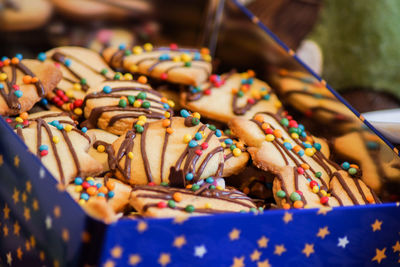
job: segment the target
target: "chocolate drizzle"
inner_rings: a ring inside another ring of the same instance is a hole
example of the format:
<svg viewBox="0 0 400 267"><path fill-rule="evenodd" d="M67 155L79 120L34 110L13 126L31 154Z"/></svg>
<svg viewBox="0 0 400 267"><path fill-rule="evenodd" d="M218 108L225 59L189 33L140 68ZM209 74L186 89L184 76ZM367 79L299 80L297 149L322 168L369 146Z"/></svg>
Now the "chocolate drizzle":
<svg viewBox="0 0 400 267"><path fill-rule="evenodd" d="M17 70L21 71L24 75L28 75L32 77L36 77L34 73L20 61L15 64L11 62L9 66L11 69L11 80L9 76L5 81L6 86L7 84L7 93L5 88L0 88L0 94L3 98L7 105L11 110L10 114L15 115L19 113L21 109L21 105L17 97L14 93L18 85L16 84L17 80ZM39 97L43 97L45 93L42 81L38 80L33 84L36 88L37 94ZM4 72L4 68L7 66L0 66L0 72Z"/></svg>

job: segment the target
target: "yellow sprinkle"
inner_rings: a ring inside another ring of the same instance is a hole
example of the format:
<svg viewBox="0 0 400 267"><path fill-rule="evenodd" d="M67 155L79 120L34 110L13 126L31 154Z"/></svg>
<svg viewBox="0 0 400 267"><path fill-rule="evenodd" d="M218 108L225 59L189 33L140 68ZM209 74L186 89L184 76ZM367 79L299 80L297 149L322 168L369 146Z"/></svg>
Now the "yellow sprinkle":
<svg viewBox="0 0 400 267"><path fill-rule="evenodd" d="M205 203L205 206L203 206L207 209L210 209L212 207L210 203Z"/></svg>
<svg viewBox="0 0 400 267"><path fill-rule="evenodd" d="M100 145L97 147L97 151L101 153L105 151L105 149L104 145Z"/></svg>
<svg viewBox="0 0 400 267"><path fill-rule="evenodd" d="M77 83L74 83L73 88L73 89L78 91L82 89L82 88L81 84Z"/></svg>
<svg viewBox="0 0 400 267"><path fill-rule="evenodd" d="M14 120L17 122L22 123L23 121L24 120L20 117L18 117Z"/></svg>
<svg viewBox="0 0 400 267"><path fill-rule="evenodd" d="M52 139L55 144L57 144L59 141L59 137L57 136L53 136L53 139Z"/></svg>
<svg viewBox="0 0 400 267"><path fill-rule="evenodd" d="M299 137L300 136L296 133L292 133L291 136L293 139L298 139Z"/></svg>
<svg viewBox="0 0 400 267"><path fill-rule="evenodd" d="M120 72L117 72L116 75L117 76L121 77L118 79L121 80L123 76L124 75Z"/></svg>
<svg viewBox="0 0 400 267"><path fill-rule="evenodd" d="M320 193L324 196L328 195L326 194L328 193L324 190L320 190Z"/></svg>
<svg viewBox="0 0 400 267"><path fill-rule="evenodd" d="M221 142L221 146L224 148L226 148L226 146L225 142Z"/></svg>
<svg viewBox="0 0 400 267"><path fill-rule="evenodd" d="M124 80L130 80L128 81L133 80L133 78L132 74L128 73L124 74Z"/></svg>
<svg viewBox="0 0 400 267"><path fill-rule="evenodd" d="M167 110L164 114L164 115L166 118L170 118L171 115L169 111L168 113Z"/></svg>
<svg viewBox="0 0 400 267"><path fill-rule="evenodd" d="M269 93L265 90L266 91L260 91L261 96L264 96L268 94Z"/></svg>
<svg viewBox="0 0 400 267"><path fill-rule="evenodd" d="M66 92L66 96L70 98L73 98L74 96L74 91L72 90L67 90Z"/></svg>
<svg viewBox="0 0 400 267"><path fill-rule="evenodd" d="M185 53L181 55L181 60L184 62L190 62L192 59L191 55L190 55L186 53Z"/></svg>
<svg viewBox="0 0 400 267"><path fill-rule="evenodd" d="M132 52L137 55L142 53L143 51L143 49L139 46L135 46L134 48L133 46Z"/></svg>
<svg viewBox="0 0 400 267"><path fill-rule="evenodd" d="M283 142L286 142L291 143L291 140L289 139L284 139Z"/></svg>
<svg viewBox="0 0 400 267"><path fill-rule="evenodd" d="M266 140L266 141L270 142L274 141L275 137L273 134L267 134L265 138Z"/></svg>
<svg viewBox="0 0 400 267"><path fill-rule="evenodd" d="M82 115L83 112L81 108L75 108L74 111L75 114L78 115Z"/></svg>
<svg viewBox="0 0 400 267"><path fill-rule="evenodd" d="M191 141L192 137L190 134L185 134L183 138L183 140L185 143L189 143Z"/></svg>
<svg viewBox="0 0 400 267"><path fill-rule="evenodd" d="M201 118L201 115L197 112L196 112L192 114L193 117L199 119Z"/></svg>
<svg viewBox="0 0 400 267"><path fill-rule="evenodd" d="M153 50L153 45L150 43L145 43L144 46L143 46L146 51L148 51L148 52Z"/></svg>
<svg viewBox="0 0 400 267"><path fill-rule="evenodd" d="M129 69L130 72L134 72L133 73L138 71L138 66L134 64L130 66Z"/></svg>
<svg viewBox="0 0 400 267"><path fill-rule="evenodd" d="M223 186L222 188L219 184L217 187L216 185L216 189L219 190L223 190Z"/></svg>
<svg viewBox="0 0 400 267"><path fill-rule="evenodd" d="M128 154L128 158L133 159L133 155L134 156L132 152L129 152Z"/></svg>
<svg viewBox="0 0 400 267"><path fill-rule="evenodd" d="M170 100L168 100L167 103L172 109L173 107L174 109L175 105L174 101Z"/></svg>
<svg viewBox="0 0 400 267"><path fill-rule="evenodd" d="M313 153L317 153L315 152L317 151L315 147L310 148L313 150Z"/></svg>
<svg viewBox="0 0 400 267"><path fill-rule="evenodd" d="M81 192L83 189L81 185L77 185L76 187L75 185L75 192Z"/></svg>
<svg viewBox="0 0 400 267"><path fill-rule="evenodd" d="M94 178L90 176L85 179L88 181L94 181Z"/></svg>
<svg viewBox="0 0 400 267"><path fill-rule="evenodd" d="M145 121L141 120L139 120L135 123L138 125L139 125L143 126L145 123Z"/></svg>
<svg viewBox="0 0 400 267"><path fill-rule="evenodd" d="M275 107L278 108L282 107L282 103L278 100L275 102Z"/></svg>
<svg viewBox="0 0 400 267"><path fill-rule="evenodd" d="M73 128L73 126L69 124L67 124L67 126L66 124L64 128L66 132L70 132Z"/></svg>
<svg viewBox="0 0 400 267"><path fill-rule="evenodd" d="M7 74L5 73L0 73L0 81L5 81L7 78Z"/></svg>
<svg viewBox="0 0 400 267"><path fill-rule="evenodd" d="M83 205L87 202L83 199L79 199L78 202L80 205Z"/></svg>
<svg viewBox="0 0 400 267"><path fill-rule="evenodd" d="M135 100L133 106L137 108L141 107L141 101Z"/></svg>
<svg viewBox="0 0 400 267"><path fill-rule="evenodd" d="M255 90L251 90L251 96L256 99L260 99L261 97L261 95L259 91Z"/></svg>
<svg viewBox="0 0 400 267"><path fill-rule="evenodd" d="M314 154L315 153L312 148L306 148L305 150L305 154L310 157L312 157Z"/></svg>
<svg viewBox="0 0 400 267"><path fill-rule="evenodd" d="M312 190L314 193L318 193L319 191L319 187L318 186L314 186L312 189Z"/></svg>
<svg viewBox="0 0 400 267"><path fill-rule="evenodd" d="M138 119L139 121L143 121L146 122L147 121L147 117L143 115L139 116Z"/></svg>
<svg viewBox="0 0 400 267"><path fill-rule="evenodd" d="M180 57L178 56L174 56L173 59L174 62L180 62Z"/></svg>
<svg viewBox="0 0 400 267"><path fill-rule="evenodd" d="M235 148L235 150L234 148L232 152L235 157L239 157L240 156L242 152L239 148Z"/></svg>
<svg viewBox="0 0 400 267"><path fill-rule="evenodd" d="M241 78L245 79L249 78L249 76L247 72L242 72L244 73L240 73Z"/></svg>
<svg viewBox="0 0 400 267"><path fill-rule="evenodd" d="M203 59L207 62L210 62L212 58L211 57L211 56L207 54L208 55L203 55Z"/></svg>

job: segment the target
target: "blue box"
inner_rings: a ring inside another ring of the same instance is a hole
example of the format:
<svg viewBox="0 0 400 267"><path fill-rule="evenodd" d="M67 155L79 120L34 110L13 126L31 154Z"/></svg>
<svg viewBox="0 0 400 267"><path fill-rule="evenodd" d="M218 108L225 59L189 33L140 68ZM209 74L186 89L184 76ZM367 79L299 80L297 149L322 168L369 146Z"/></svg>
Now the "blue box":
<svg viewBox="0 0 400 267"><path fill-rule="evenodd" d="M400 203L393 203L325 209L291 210L271 210L258 215L250 214L229 214L188 218L135 220L123 219L115 223L108 225L87 216L77 203L62 189L58 187L56 181L40 162L27 148L3 119L0 119L0 266L7 266L108 266L223 266L277 266L297 264L304 266L335 266L339 265L366 266L379 265L390 266L400 263ZM230 2L234 4L255 24L265 31L277 48L287 52L286 56L295 60L304 65L291 50L283 44L250 12L235 0ZM333 89L328 86L329 90L354 112L360 118L359 113L349 106ZM381 134L374 129L364 119L364 123L382 138ZM303 66L319 80L322 80L307 67ZM399 153L391 144L384 139L395 152Z"/></svg>

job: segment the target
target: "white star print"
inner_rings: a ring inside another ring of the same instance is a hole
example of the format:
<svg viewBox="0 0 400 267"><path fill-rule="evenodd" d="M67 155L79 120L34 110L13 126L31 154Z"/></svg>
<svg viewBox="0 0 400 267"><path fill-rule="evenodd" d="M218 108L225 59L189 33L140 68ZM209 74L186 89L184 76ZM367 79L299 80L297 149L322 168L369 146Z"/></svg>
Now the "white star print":
<svg viewBox="0 0 400 267"><path fill-rule="evenodd" d="M206 247L203 245L199 246L195 246L195 249L194 256L201 258L203 258L203 257L207 252Z"/></svg>
<svg viewBox="0 0 400 267"><path fill-rule="evenodd" d="M344 238L338 238L338 245L336 246L340 247L345 248L348 243L349 243L347 236L342 237Z"/></svg>
<svg viewBox="0 0 400 267"><path fill-rule="evenodd" d="M11 266L12 264L12 257L11 252L9 252L6 254L7 260L7 264Z"/></svg>
<svg viewBox="0 0 400 267"><path fill-rule="evenodd" d="M43 179L45 175L45 172L43 168L40 168L39 173L39 174L40 179Z"/></svg>
<svg viewBox="0 0 400 267"><path fill-rule="evenodd" d="M47 229L51 229L52 227L52 220L50 216L47 216L45 220L46 228Z"/></svg>

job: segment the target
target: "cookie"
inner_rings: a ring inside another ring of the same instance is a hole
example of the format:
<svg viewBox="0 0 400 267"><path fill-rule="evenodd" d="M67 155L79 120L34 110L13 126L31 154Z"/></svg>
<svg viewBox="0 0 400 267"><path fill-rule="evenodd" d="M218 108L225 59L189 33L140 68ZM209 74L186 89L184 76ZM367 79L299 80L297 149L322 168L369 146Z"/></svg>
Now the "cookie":
<svg viewBox="0 0 400 267"><path fill-rule="evenodd" d="M202 50L181 48L172 43L169 47L154 47L148 43L142 46L136 46L131 49L122 45L118 48L112 47L105 49L102 54L106 61L112 67L134 73L139 73L170 82L187 85L199 85L206 81L211 73L212 67L210 62L211 58L207 49L200 49Z"/></svg>
<svg viewBox="0 0 400 267"><path fill-rule="evenodd" d="M24 120L29 122L27 123L22 122L15 130L18 135L26 144L29 150L36 155L41 160L43 164L62 185L68 185L76 176L88 176L97 174L102 171L102 165L93 158L87 153L91 141L89 137L83 132L74 127L71 122L62 120L53 120L48 124L44 119L39 117L31 120Z"/></svg>
<svg viewBox="0 0 400 267"><path fill-rule="evenodd" d="M106 80L112 80L116 78L121 78L120 75L116 76L115 72L109 68L100 55L92 50L80 47L69 46L59 47L50 50L45 54L41 52L38 56L39 60L52 63L59 68L62 73L63 77L55 89L50 92L45 97L58 107L66 111L71 111L78 116L82 115L82 106L83 100L89 88L94 86Z"/></svg>
<svg viewBox="0 0 400 267"><path fill-rule="evenodd" d="M359 128L361 123L355 115L339 100L327 89L325 84L319 81L311 75L307 73L298 71L290 71L283 69L274 74L272 80L279 95L283 102L287 102L297 110L309 117L314 118L320 123L337 128L344 128L344 130L351 128Z"/></svg>
<svg viewBox="0 0 400 267"><path fill-rule="evenodd" d="M175 104L171 101L162 97L160 93L152 89L149 85L133 81L108 81L99 84L89 90L87 95L84 100L84 115L87 120L81 124L88 128L93 128L97 127L118 135L123 134L126 130L131 129L138 120L139 117L144 116L146 121L165 119L172 115L171 107ZM138 79L141 81L146 78L142 76Z"/></svg>
<svg viewBox="0 0 400 267"><path fill-rule="evenodd" d="M399 183L400 171L400 160L387 145L374 134L365 130L364 131L354 132L338 137L333 140L333 146L337 154L346 159L357 162L363 171L363 175L362 178L365 183L377 192L381 192L385 183Z"/></svg>
<svg viewBox="0 0 400 267"><path fill-rule="evenodd" d="M110 47L118 47L118 45L122 43L130 47L135 43L136 39L135 33L129 30L122 28L104 28L97 31L93 39L89 41L88 48L99 53L101 53L105 48Z"/></svg>
<svg viewBox="0 0 400 267"><path fill-rule="evenodd" d="M115 164L111 162L112 158L107 157L110 154L115 154L111 151L112 147L111 145L118 137L118 136L103 130L97 129L91 129L87 131L87 135L91 138L92 142L88 153L99 162L103 165L103 171L105 172L110 170L110 165L115 167Z"/></svg>
<svg viewBox="0 0 400 267"><path fill-rule="evenodd" d="M52 12L52 7L51 3L47 0L37 0L33 1L29 0L6 0L2 2L0 8L0 30L5 31L19 31L32 30L38 28L42 26L50 19Z"/></svg>
<svg viewBox="0 0 400 267"><path fill-rule="evenodd" d="M116 178L120 179L125 182L135 185L144 185L150 183L159 184L164 183L168 183L172 186L183 187L190 183L194 183L212 176L221 176L224 164L223 149L219 141L215 130L211 130L198 119L187 114L186 118L178 117L174 117L145 124L127 132L118 139L112 145L116 162Z"/></svg>
<svg viewBox="0 0 400 267"><path fill-rule="evenodd" d="M76 177L73 183L67 186L67 190L74 199L83 206L92 199L101 199L106 201L108 205L112 208L115 213L122 212L129 202L129 199L132 188L131 186L127 185L116 179L105 176L104 178L100 177L87 177L84 179L81 177Z"/></svg>
<svg viewBox="0 0 400 267"><path fill-rule="evenodd" d="M16 115L20 113L25 112L31 109L35 103L39 101L45 94L53 89L61 79L61 73L56 67L51 64L46 63L42 63L36 60L26 59L22 59L21 55L18 56L11 59L4 57L0 62L0 115L4 116L9 115Z"/></svg>
<svg viewBox="0 0 400 267"><path fill-rule="evenodd" d="M266 111L276 113L281 106L281 103L268 85L264 82L258 79L254 78L254 72L250 71L243 73L237 73L233 71L222 75L214 75L210 76L209 82L203 84L197 87L191 87L189 91L181 94L181 105L190 110L199 112L204 116L215 120L227 123L232 119L238 117L245 119L251 119L257 112Z"/></svg>
<svg viewBox="0 0 400 267"><path fill-rule="evenodd" d="M141 215L152 217L173 217L187 215L195 216L211 214L235 212L247 212L252 211L257 212L257 208L251 199L241 192L235 189L229 188L223 190L211 189L209 184L205 183L197 189L183 189L164 186L149 185L141 186L135 186L132 191L130 203Z"/></svg>
<svg viewBox="0 0 400 267"><path fill-rule="evenodd" d="M245 145L237 140L230 138L226 136L222 136L219 140L221 145L224 149L224 167L222 176L227 177L232 175L237 174L245 168L250 157L246 150Z"/></svg>

